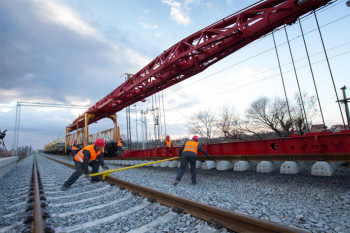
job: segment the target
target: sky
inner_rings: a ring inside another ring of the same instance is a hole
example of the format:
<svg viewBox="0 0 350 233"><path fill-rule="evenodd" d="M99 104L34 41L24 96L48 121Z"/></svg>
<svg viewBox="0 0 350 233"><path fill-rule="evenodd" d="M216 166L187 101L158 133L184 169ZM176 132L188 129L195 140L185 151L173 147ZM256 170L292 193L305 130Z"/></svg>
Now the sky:
<svg viewBox="0 0 350 233"><path fill-rule="evenodd" d="M120 85L124 79L123 73L136 73L161 53L184 38L213 23L254 3L252 0L132 0L125 1L98 0L0 0L0 130L8 130L4 141L9 150L13 145L17 101L69 104L91 106ZM191 115L202 110L211 109L217 112L226 102L232 105L242 117L252 101L262 96L284 98L284 94L272 37L268 36L255 41L195 76L163 91L167 134L174 138L190 136L188 132L188 122ZM350 8L346 6L345 1L337 1L332 5L318 12L317 17L319 23L339 98L343 98L339 87L345 86L350 87L349 67L350 53ZM19 145L32 145L34 149L42 149L44 145L64 135L66 127L87 109L36 108L22 106L21 111ZM341 117L333 85L314 16L312 15L301 21L313 70L322 108L327 126L342 123ZM315 95L315 91L300 30L299 23L286 27L301 89ZM298 89L284 30L275 34L287 94L290 98ZM90 126L90 133L96 133L113 127L112 120L104 119ZM132 139L136 139L136 122L140 140L141 125L140 120L136 121L134 110L131 117ZM122 134L126 134L125 110L118 113L118 123ZM152 108L152 98L148 97L145 103L135 103L137 111ZM149 132L153 135L152 115L148 113L147 118ZM322 123L320 114L311 121L315 124Z"/></svg>

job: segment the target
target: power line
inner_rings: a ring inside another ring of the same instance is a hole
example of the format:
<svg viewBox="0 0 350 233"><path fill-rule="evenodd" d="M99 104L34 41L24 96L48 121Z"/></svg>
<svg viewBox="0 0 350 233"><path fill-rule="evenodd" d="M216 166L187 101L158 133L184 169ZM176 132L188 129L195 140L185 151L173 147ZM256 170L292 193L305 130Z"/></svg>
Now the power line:
<svg viewBox="0 0 350 233"><path fill-rule="evenodd" d="M233 88L223 92L218 93L213 95L207 96L203 98L201 98L201 100L209 98L226 93L230 91L234 90L251 85L265 80L273 78L277 76L280 76L280 74L276 74L269 77L264 78L250 83L237 87ZM330 59L334 58L350 53L350 51L348 51L343 53L342 53L329 58ZM192 103L196 103L198 101L193 101L185 104L179 105L177 107L185 106ZM300 69L304 68L309 66L310 65L306 65L296 68L297 70ZM327 59L323 59L313 63L311 64L316 64L326 60ZM293 69L291 70L290 70L283 72L284 74L287 73L294 71L294 69ZM173 109L167 109L170 110L175 110ZM207 92L208 90L207 91L203 91L203 92ZM195 98L198 99L198 97Z"/></svg>
<svg viewBox="0 0 350 233"><path fill-rule="evenodd" d="M271 48L266 50L253 56L239 62L225 68L209 75L202 78L187 85L173 91L165 94L165 96L166 96L187 87L200 81L208 78L212 76L222 72L226 70L242 63L256 57L265 53L276 48L273 47ZM331 24L347 17L350 16L350 14L347 15L342 17L335 20L320 27L321 28L327 26ZM303 34L306 35L314 31L318 30L317 28ZM301 36L296 36L298 37L295 37L288 41L292 41L300 37ZM288 43L286 42L285 42L278 45L276 46L278 47ZM247 47L246 45L245 49Z"/></svg>
<svg viewBox="0 0 350 233"><path fill-rule="evenodd" d="M268 72L272 71L279 68L280 67L277 67L267 70L261 72L247 77L244 79L248 79L259 75ZM210 91L232 84L241 81L239 80L234 80L236 81L229 82L214 88L211 88ZM328 51L338 48L345 45L350 44L350 42L348 42L334 47L327 50ZM310 57L323 53L323 52L324 51L320 52L310 55ZM306 57L296 60L295 61L295 62L303 60L307 58L308 57ZM291 64L291 62L287 63L284 64L280 66L282 67Z"/></svg>

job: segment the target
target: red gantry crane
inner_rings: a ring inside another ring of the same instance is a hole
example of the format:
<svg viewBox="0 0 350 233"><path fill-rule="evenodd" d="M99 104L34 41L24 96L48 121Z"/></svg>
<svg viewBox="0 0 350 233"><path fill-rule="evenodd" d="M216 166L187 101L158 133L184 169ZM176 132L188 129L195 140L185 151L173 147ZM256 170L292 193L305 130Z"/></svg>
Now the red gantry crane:
<svg viewBox="0 0 350 233"><path fill-rule="evenodd" d="M252 42L276 30L281 26L294 23L300 17L334 2L330 0L262 0L215 23L187 37L163 52L151 62L122 84L90 108L67 128L66 132L77 130L77 139L79 135L79 128L85 127L84 145L88 144L88 125L104 118L111 118L115 125L113 137L118 139L117 118L115 113L143 99L197 74L229 55ZM349 161L349 150L350 130L344 130L339 133L324 132L310 133L301 136L293 135L289 138L283 138L264 140L240 142L220 143L203 146L212 155L211 160L226 160L228 155L230 161L242 159L256 161L266 160L277 161ZM147 157L160 158L176 156L179 148L155 148L141 151L127 151L126 157L136 159L143 159Z"/></svg>
<svg viewBox="0 0 350 233"><path fill-rule="evenodd" d="M264 0L258 2L214 23L182 40L165 51L121 85L99 101L67 127L67 131L73 131L107 117L143 99L191 77L203 71L210 66L252 42L270 33L285 24L292 24L300 17L310 12L318 9L330 3L332 0ZM85 116L90 113L89 117Z"/></svg>

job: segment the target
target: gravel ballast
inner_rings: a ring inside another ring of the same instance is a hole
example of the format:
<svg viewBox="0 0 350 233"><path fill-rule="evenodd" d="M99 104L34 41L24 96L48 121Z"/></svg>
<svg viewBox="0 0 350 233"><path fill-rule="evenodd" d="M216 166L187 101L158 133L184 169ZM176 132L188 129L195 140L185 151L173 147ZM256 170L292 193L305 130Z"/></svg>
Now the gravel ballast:
<svg viewBox="0 0 350 233"><path fill-rule="evenodd" d="M180 183L176 187L172 186L178 170L177 168L143 167L113 173L112 176L131 182L205 203L255 217L314 232L350 232L350 177L349 168L340 166L331 177L323 177L311 176L310 167L296 175L285 175L278 172L267 173L258 173L254 171L242 172L236 172L232 170L222 171L197 169L197 185L192 186L189 168ZM69 163L68 157L52 156L52 157ZM108 165L112 170L124 166Z"/></svg>

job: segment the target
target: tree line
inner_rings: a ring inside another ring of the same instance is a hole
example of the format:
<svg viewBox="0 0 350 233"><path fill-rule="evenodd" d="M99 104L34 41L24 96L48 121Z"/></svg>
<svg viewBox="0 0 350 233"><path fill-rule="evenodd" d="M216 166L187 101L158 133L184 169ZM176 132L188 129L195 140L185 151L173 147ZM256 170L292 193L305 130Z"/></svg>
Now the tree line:
<svg viewBox="0 0 350 233"><path fill-rule="evenodd" d="M295 93L293 98L286 100L279 97L270 98L262 95L251 103L242 115L237 112L232 104L224 104L218 112L209 108L194 114L190 118L188 123L189 127L188 130L190 134L195 134L200 136L202 142L207 143L212 143L218 141L229 141L256 140L280 137L288 137L292 134L297 134L302 135L309 131L312 125L312 121L318 113L316 105L316 96L303 92L301 101L299 93Z"/></svg>
<svg viewBox="0 0 350 233"><path fill-rule="evenodd" d="M21 157L25 157L33 152L32 146L30 145L22 145L24 146L19 146L18 149L18 155L21 159ZM4 148L0 148L0 157L8 157L13 156L14 151L5 151L5 149Z"/></svg>

